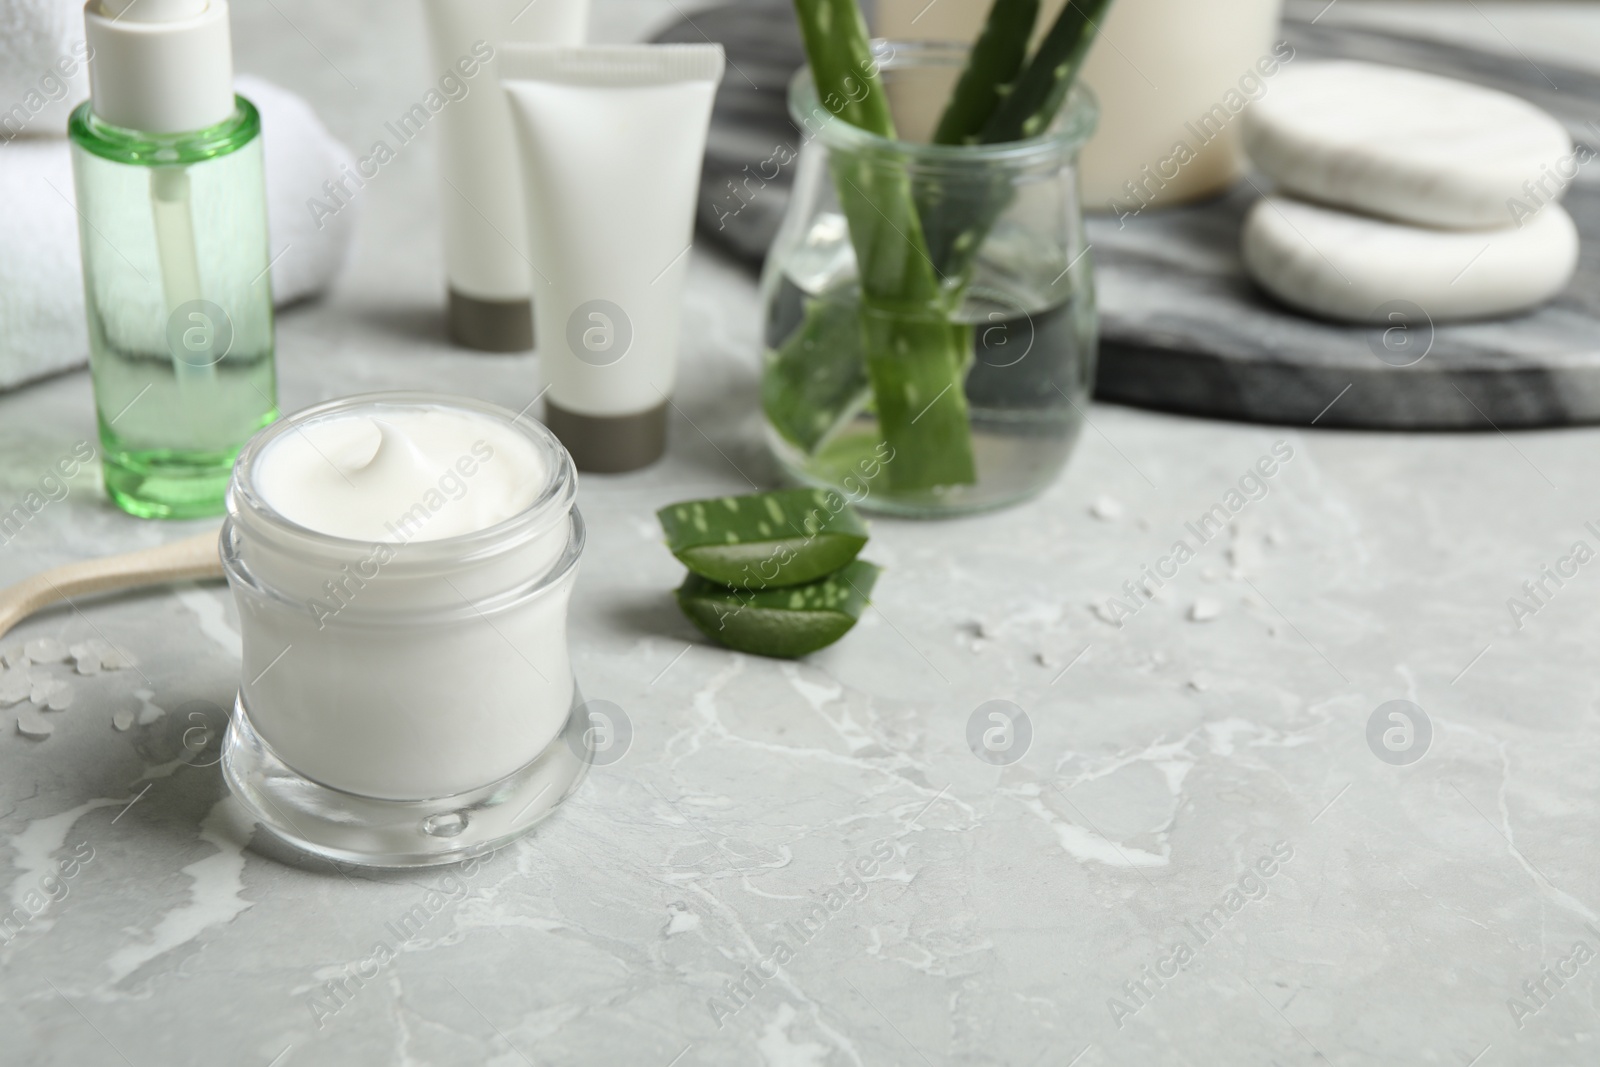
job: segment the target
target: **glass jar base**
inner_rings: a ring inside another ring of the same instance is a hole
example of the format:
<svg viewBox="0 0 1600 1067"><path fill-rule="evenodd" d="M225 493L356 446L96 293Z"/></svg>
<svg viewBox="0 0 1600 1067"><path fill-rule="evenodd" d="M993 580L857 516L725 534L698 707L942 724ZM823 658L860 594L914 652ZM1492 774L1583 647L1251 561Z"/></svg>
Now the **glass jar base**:
<svg viewBox="0 0 1600 1067"><path fill-rule="evenodd" d="M1021 430L1013 427L995 428L975 418L973 443L979 476L977 484L911 492L895 491L889 484L888 468L893 458L877 461L881 439L870 430L842 435L817 456L806 455L769 424L764 427L771 454L790 480L802 485L836 490L860 510L888 516L919 519L952 518L995 510L1021 503L1048 489L1066 463L1081 430L1081 420L1070 414L1066 419Z"/></svg>
<svg viewBox="0 0 1600 1067"><path fill-rule="evenodd" d="M575 688L572 709L563 728L543 753L512 775L468 793L420 801L383 800L340 791L306 779L287 766L254 730L242 700L236 701L222 755L224 777L232 794L269 833L299 850L331 860L366 867L405 868L441 865L484 855L525 834L575 790L593 759L588 718Z"/></svg>
<svg viewBox="0 0 1600 1067"><path fill-rule="evenodd" d="M141 518L185 519L222 515L225 508L225 496L236 453L151 453L113 452L108 448L104 454L102 468L107 495L122 510Z"/></svg>

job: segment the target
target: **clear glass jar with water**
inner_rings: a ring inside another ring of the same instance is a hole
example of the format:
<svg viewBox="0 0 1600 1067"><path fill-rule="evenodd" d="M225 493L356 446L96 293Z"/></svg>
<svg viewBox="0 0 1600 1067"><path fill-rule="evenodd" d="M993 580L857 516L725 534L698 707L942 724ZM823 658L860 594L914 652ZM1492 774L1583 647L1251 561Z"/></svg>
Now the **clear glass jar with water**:
<svg viewBox="0 0 1600 1067"><path fill-rule="evenodd" d="M1075 88L1047 134L1005 144L951 146L882 138L833 118L819 101L808 70L802 68L790 87L789 107L803 137L793 196L763 274L764 342L762 405L769 442L781 465L800 482L836 488L871 510L913 516L960 514L1012 504L1038 493L1058 475L1076 441L1092 389L1097 343L1092 273L1078 196L1077 153L1096 125L1097 107L1087 89ZM881 75L902 139L932 128L966 57L963 47L878 43ZM902 291L906 274L932 267L937 298L911 303L882 298ZM903 379L909 382L897 426L879 418L879 392ZM940 357L934 348L948 348L960 365L939 390L937 368L919 396L916 378ZM914 204L916 212L895 213L899 201ZM964 397L941 395L959 382ZM864 283L861 250L872 261Z"/></svg>

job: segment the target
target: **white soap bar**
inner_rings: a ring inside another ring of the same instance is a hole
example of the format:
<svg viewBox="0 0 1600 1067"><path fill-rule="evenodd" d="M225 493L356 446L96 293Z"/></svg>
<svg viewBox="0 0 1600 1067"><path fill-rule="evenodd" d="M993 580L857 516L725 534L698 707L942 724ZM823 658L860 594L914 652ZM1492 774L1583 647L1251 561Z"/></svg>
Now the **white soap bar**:
<svg viewBox="0 0 1600 1067"><path fill-rule="evenodd" d="M1254 281L1286 304L1328 318L1359 323L1388 323L1390 307L1396 300L1418 305L1433 322L1501 316L1537 305L1558 294L1570 280L1577 264L1578 236L1573 220L1560 206L1553 203L1521 227L1479 231L1425 229L1339 211L1283 197L1268 197L1257 203L1246 216L1242 236L1242 257Z"/></svg>
<svg viewBox="0 0 1600 1067"><path fill-rule="evenodd" d="M1591 153L1579 158L1563 126L1547 113L1518 97L1463 82L1400 68L1342 61L1288 66L1244 113L1243 138L1248 155L1284 192L1406 222L1452 228L1485 229L1516 225L1558 197Z"/></svg>

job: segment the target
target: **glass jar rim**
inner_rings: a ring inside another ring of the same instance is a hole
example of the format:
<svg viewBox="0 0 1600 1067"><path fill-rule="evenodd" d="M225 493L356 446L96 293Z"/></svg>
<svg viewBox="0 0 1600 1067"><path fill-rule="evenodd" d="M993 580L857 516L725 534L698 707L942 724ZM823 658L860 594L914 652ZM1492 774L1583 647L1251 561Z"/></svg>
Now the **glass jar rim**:
<svg viewBox="0 0 1600 1067"><path fill-rule="evenodd" d="M409 626L437 625L472 619L485 619L544 595L573 576L586 546L587 527L578 508L573 507L567 516L568 532L561 553L547 569L535 573L524 581L475 600L466 599L458 606L409 609L402 613L389 610L368 611L341 608L341 629L390 629ZM304 602L280 589L245 562L239 543L239 524L232 518L225 519L220 534L221 556L225 575L231 585L247 587L259 595L296 610L304 610Z"/></svg>
<svg viewBox="0 0 1600 1067"><path fill-rule="evenodd" d="M816 135L828 148L899 157L920 167L1026 166L1067 159L1075 154L1096 130L1100 109L1094 93L1080 81L1074 84L1050 129L1033 137L1015 141L969 145L945 145L885 138L840 119L822 106L808 64L800 67L789 83L788 102L791 120L801 129L803 142ZM876 39L872 41L873 58L882 71L943 67L961 69L971 49L965 45L943 42L911 42ZM807 121L818 115L824 116L819 126Z"/></svg>
<svg viewBox="0 0 1600 1067"><path fill-rule="evenodd" d="M493 403L463 396L415 391L396 391L358 394L317 404L282 418L257 432L246 444L236 460L227 495L227 515L233 523L247 522L282 537L301 542L314 551L319 547L336 553L372 547L373 541L341 537L314 530L284 516L263 497L255 485L254 474L259 459L277 439L312 422L369 407L421 407L463 410L489 417L525 435L548 466L545 482L529 506L511 517L477 531L443 538L382 543L405 546L407 562L420 566L445 560L468 562L500 553L546 531L573 511L578 477L570 455L551 431L537 421Z"/></svg>

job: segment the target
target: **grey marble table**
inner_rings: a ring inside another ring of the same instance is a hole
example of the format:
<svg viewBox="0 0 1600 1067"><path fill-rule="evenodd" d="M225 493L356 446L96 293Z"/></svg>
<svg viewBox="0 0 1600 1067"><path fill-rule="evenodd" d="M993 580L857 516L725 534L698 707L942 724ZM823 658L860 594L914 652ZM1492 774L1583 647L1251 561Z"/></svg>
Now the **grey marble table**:
<svg viewBox="0 0 1600 1067"><path fill-rule="evenodd" d="M470 868L383 875L292 859L241 826L213 766L183 754L182 731L230 700L238 669L237 622L224 590L207 585L119 597L31 620L10 640L103 638L135 653L138 668L78 677L47 741L0 730L0 893L9 909L43 901L0 945L0 1065L604 1064L835 1065L1587 1064L1596 1058L1600 933L1596 572L1594 530L1599 430L1413 435L1216 423L1098 404L1066 476L1032 504L940 525L878 520L871 554L888 568L871 614L847 641L799 665L745 658L701 644L665 595L681 571L658 544L651 510L672 499L765 485L774 474L756 433L755 284L744 269L702 249L693 257L685 322L687 366L669 458L651 472L583 481L590 543L571 618L577 670L587 692L627 710L635 739L533 836ZM443 343L432 145L414 145L365 189L354 261L333 296L280 317L285 405L378 388L450 388L522 406L537 390L533 359L461 355ZM428 75L417 13L404 4L237 0L240 65L308 93L340 136L360 147L421 92ZM110 509L87 473L0 549L0 582L72 559L153 544L200 527L142 524ZM0 398L0 504L8 507L93 428L88 378L76 373ZM1484 37L1483 18L1537 58L1542 25L1556 48L1600 33L1594 14L1478 1L1474 6L1419 5L1390 16ZM1003 766L974 757L968 729L1006 700L1029 715ZM598 26L612 40L646 36L675 17L672 2L597 3ZM1104 619L1180 537L1198 554L1119 627ZM1230 527L1201 546L1186 524L1233 500ZM1293 453L1268 480L1250 476L1279 440ZM1326 20L1380 17L1344 0ZM1386 703L1412 701L1410 740Z"/></svg>

